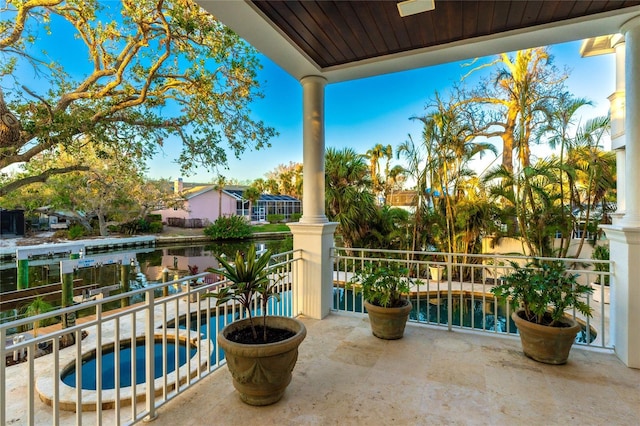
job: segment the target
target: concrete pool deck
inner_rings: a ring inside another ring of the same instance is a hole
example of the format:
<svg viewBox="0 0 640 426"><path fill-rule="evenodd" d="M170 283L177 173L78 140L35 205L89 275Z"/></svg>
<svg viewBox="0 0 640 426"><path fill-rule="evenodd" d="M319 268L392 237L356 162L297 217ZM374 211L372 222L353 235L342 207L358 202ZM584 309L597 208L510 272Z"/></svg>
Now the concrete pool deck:
<svg viewBox="0 0 640 426"><path fill-rule="evenodd" d="M396 341L383 341L372 336L366 315L332 314L322 321L301 318L308 329L307 339L302 343L293 379L282 400L272 406L259 408L247 406L240 401L232 385L228 370L224 367L197 383L157 410L158 417L150 424L165 425L234 425L238 424L325 425L393 424L398 425L433 424L528 424L562 425L576 423L583 425L637 425L640 418L640 370L628 369L611 352L574 346L568 363L562 367L540 364L522 355L519 339L409 324L403 339ZM25 425L24 399L29 397L24 379L28 373L25 363L7 368L8 425ZM35 424L51 424L52 407L38 400L35 409ZM77 424L75 412L61 412L60 425ZM83 424L95 424L97 414L93 410L80 413ZM102 424L115 424L114 410L102 411ZM36 378L46 368L47 356L36 359ZM123 410L123 415L131 415L132 408ZM138 403L136 408L140 413L145 403Z"/></svg>
<svg viewBox="0 0 640 426"><path fill-rule="evenodd" d="M359 425L363 424L382 425L501 425L565 425L570 424L593 425L637 425L640 418L640 370L628 369L610 352L574 347L565 366L544 365L524 357L518 338L501 337L408 324L404 338L396 341L383 341L372 336L366 316L332 314L320 321L301 318L309 331L302 345L292 381L280 402L268 407L250 407L241 402L232 385L228 370L223 368L160 408L154 424L187 426L208 425Z"/></svg>

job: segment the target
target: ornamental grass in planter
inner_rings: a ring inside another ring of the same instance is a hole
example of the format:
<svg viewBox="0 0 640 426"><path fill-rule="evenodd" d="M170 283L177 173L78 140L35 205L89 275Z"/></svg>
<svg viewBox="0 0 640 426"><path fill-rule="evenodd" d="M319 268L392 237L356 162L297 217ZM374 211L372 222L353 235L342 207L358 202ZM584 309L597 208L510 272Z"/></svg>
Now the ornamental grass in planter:
<svg viewBox="0 0 640 426"><path fill-rule="evenodd" d="M584 301L586 295L592 292L591 286L577 283L577 275L569 273L563 261L544 261L536 259L523 267L514 262L510 262L515 271L502 277L502 283L490 290L500 299L508 301L514 311L512 317L519 331L524 354L537 361L550 364L563 364L567 361L571 347L582 326L565 312L570 309L575 309L586 317L591 317L591 307Z"/></svg>
<svg viewBox="0 0 640 426"><path fill-rule="evenodd" d="M393 340L402 338L407 320L412 307L407 297L414 280L409 277L409 270L398 263L393 262L386 265L368 263L351 279L351 285L357 290L361 290L363 294L364 304L368 314L373 335L379 338L387 340Z"/></svg>
<svg viewBox="0 0 640 426"><path fill-rule="evenodd" d="M267 307L270 297L280 298L276 287L281 277L274 277L268 268L271 255L270 250L257 257L254 246L245 254L238 251L234 262L230 263L221 257L216 256L223 268L209 271L220 274L230 280L231 284L209 295L217 298L216 304L220 305L231 302L240 304L247 318L229 324L222 329L217 337L217 342L224 351L227 364L233 378L233 383L242 400L251 405L270 405L281 399L292 377L292 372L297 360L299 346L306 336L306 328L302 322L294 318L267 315ZM262 319L255 318L252 311L257 302L261 308Z"/></svg>

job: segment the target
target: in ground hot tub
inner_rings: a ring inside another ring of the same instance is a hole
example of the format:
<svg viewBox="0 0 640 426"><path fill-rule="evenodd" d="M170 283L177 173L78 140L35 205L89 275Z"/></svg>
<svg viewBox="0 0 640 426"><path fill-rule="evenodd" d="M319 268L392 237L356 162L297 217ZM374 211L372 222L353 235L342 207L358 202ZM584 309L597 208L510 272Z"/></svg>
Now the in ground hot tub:
<svg viewBox="0 0 640 426"><path fill-rule="evenodd" d="M116 383L116 374L119 374L119 387L130 387L132 382L134 358L133 353L134 349L131 340L120 342L118 368L116 368L116 352L114 343L102 346L101 389L115 389ZM176 346L174 337L167 339L167 345L164 349L162 338L156 337L154 347L154 379L160 378L165 374L164 370L163 359L167 359L166 374L172 373L176 368L176 352L178 356L178 369L186 363L187 357L191 358L196 354L197 350L195 346L187 344L186 340L180 340ZM97 390L97 353L95 349L84 354L81 369L81 388L87 390ZM135 351L135 371L136 385L146 383L146 340L144 336L136 338ZM71 387L76 387L77 378L75 362L64 368L61 374L61 381Z"/></svg>
<svg viewBox="0 0 640 426"><path fill-rule="evenodd" d="M120 406L130 405L133 401L140 402L145 400L147 386L149 382L154 386L155 395L162 395L164 391L170 392L190 377L197 375L198 367L205 368L211 344L207 346L203 339L198 347L194 333L179 329L176 343L176 335L166 335L166 348L163 344L163 334L154 335L154 379L148 382L146 376L146 339L143 335L135 338L135 351L131 339L121 340L117 351L113 342L101 346L100 392L97 388L97 349L92 349L82 354L81 373L81 390L76 389L77 375L75 359L71 353L67 353L68 361L63 361L61 353L61 371L59 375L49 374L39 377L36 383L36 389L41 400L49 405L53 405L53 398L55 386L54 380L58 380L59 396L59 409L73 411L78 409L77 395L81 395L81 410L86 411L96 411L99 400L102 409L113 409L117 398ZM135 382L132 386L133 364L135 364ZM116 373L118 373L119 389L116 389Z"/></svg>

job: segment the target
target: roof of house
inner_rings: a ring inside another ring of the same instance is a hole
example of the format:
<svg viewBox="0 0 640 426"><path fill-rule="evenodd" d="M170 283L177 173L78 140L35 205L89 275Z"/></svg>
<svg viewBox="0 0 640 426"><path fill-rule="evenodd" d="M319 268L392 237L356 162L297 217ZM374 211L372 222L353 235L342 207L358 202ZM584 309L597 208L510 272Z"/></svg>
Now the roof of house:
<svg viewBox="0 0 640 426"><path fill-rule="evenodd" d="M188 200L213 190L216 190L214 185L198 185L185 190L182 194L184 199ZM288 195L283 195L261 194L259 201L300 201L296 198ZM238 200L242 200L244 191L245 189L238 187L226 187L222 192Z"/></svg>
<svg viewBox="0 0 640 426"><path fill-rule="evenodd" d="M300 201L296 198L288 195L279 195L265 194L261 194L259 201ZM224 192L230 195L239 200L243 199L243 195L244 189L225 189Z"/></svg>
<svg viewBox="0 0 640 426"><path fill-rule="evenodd" d="M182 193L183 197L188 200L202 194L210 191L214 189L214 185L198 185L200 186L195 186L184 190Z"/></svg>

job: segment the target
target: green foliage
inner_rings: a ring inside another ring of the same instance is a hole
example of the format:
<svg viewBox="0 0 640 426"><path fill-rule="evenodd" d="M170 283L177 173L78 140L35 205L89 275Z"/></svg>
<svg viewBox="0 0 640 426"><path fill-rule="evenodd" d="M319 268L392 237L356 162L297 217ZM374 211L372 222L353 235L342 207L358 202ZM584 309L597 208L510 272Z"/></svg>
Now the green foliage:
<svg viewBox="0 0 640 426"><path fill-rule="evenodd" d="M293 222L297 222L301 219L302 215L301 213L292 213L290 216L290 221Z"/></svg>
<svg viewBox="0 0 640 426"><path fill-rule="evenodd" d="M254 341L258 341L258 336L253 319L252 310L255 298L259 298L263 317L263 341L267 342L267 334L266 321L268 300L273 297L280 299L275 287L280 279L271 279L268 267L272 252L268 250L260 256L256 258L255 246L253 244L246 255L240 251L236 252L235 262L231 263L227 262L225 258L215 255L222 267L221 269L208 269L208 271L220 274L232 282L231 284L222 288L217 292L207 294L208 297L215 297L217 306L233 301L239 303L244 309L250 321Z"/></svg>
<svg viewBox="0 0 640 426"><path fill-rule="evenodd" d="M149 214L146 216L146 220L152 223L155 222L162 222L162 215L160 214Z"/></svg>
<svg viewBox="0 0 640 426"><path fill-rule="evenodd" d="M24 309L24 314L27 316L35 316L43 314L49 312L53 310L53 306L41 297L37 297L28 305ZM34 321L34 325L33 327L34 333L34 337L37 337L38 329L40 326L44 326L49 325L54 319L48 318L46 319Z"/></svg>
<svg viewBox="0 0 640 426"><path fill-rule="evenodd" d="M386 206L377 207L375 215L369 223L370 228L368 233L362 239L362 247L369 248L375 248L404 250L408 248L408 237L410 234L410 228L409 213L405 210Z"/></svg>
<svg viewBox="0 0 640 426"><path fill-rule="evenodd" d="M79 238L85 235L85 228L78 224L73 224L69 227L67 235L69 239L74 240Z"/></svg>
<svg viewBox="0 0 640 426"><path fill-rule="evenodd" d="M233 215L235 216L224 217L220 217L212 224L204 229L204 234L215 240L236 239L241 239L248 238L252 233L250 225L244 217Z"/></svg>
<svg viewBox="0 0 640 426"><path fill-rule="evenodd" d="M290 228L286 224L282 223L277 223L275 224L252 225L251 224L251 229L252 233L269 232L290 232Z"/></svg>
<svg viewBox="0 0 640 426"><path fill-rule="evenodd" d="M145 218L140 218L127 222L120 224L119 228L119 232L128 235L134 235L144 233L158 233L162 232L163 226L162 221L156 221L150 222L151 215L149 215Z"/></svg>
<svg viewBox="0 0 640 426"><path fill-rule="evenodd" d="M127 235L135 235L141 233L149 232L150 228L150 223L143 218L139 218L132 221L126 222L120 225L120 232Z"/></svg>
<svg viewBox="0 0 640 426"><path fill-rule="evenodd" d="M591 309L583 297L593 291L590 286L580 284L576 282L577 275L568 273L564 261L542 261L535 259L523 267L514 262L510 262L515 271L502 278L503 282L490 290L501 300L508 300L514 310L520 307L524 309L526 320L542 325L557 326L559 320L563 317L566 310L573 308L587 317L591 317Z"/></svg>
<svg viewBox="0 0 640 426"><path fill-rule="evenodd" d="M352 148L344 148L340 150L328 148L325 154L325 209L327 217L330 221L339 222L337 232L341 235L344 245L348 247L358 247L370 231L370 223L376 214L375 198L371 191L372 185L369 172L369 167L365 161L365 157L356 153Z"/></svg>
<svg viewBox="0 0 640 426"><path fill-rule="evenodd" d="M609 247L600 245L595 247L592 256L592 260L610 260L610 251ZM595 263L594 266L595 271L600 272L609 272L610 268L610 264L600 263ZM604 285L609 287L610 281L610 276L605 274L604 279ZM601 276L599 274L596 281L599 285Z"/></svg>
<svg viewBox="0 0 640 426"><path fill-rule="evenodd" d="M357 284L360 284L364 297L369 303L383 307L399 307L404 305L404 301L410 290L411 285L415 284L415 280L409 277L409 270L398 263L391 263L384 265L367 262L361 271L357 272L350 282L351 286L358 290Z"/></svg>
<svg viewBox="0 0 640 426"><path fill-rule="evenodd" d="M268 222L272 224L275 224L283 221L284 219L284 215L280 214L268 214L266 217Z"/></svg>
<svg viewBox="0 0 640 426"><path fill-rule="evenodd" d="M161 233L163 229L163 225L161 221L154 221L149 224L149 232L152 233Z"/></svg>
<svg viewBox="0 0 640 426"><path fill-rule="evenodd" d="M252 118L250 104L262 96L257 75L260 65L256 50L195 3L175 0L133 2L5 2L0 32L17 36L0 38L3 60L0 69L14 78L3 80L7 104L22 125L21 137L0 156L0 169L45 154L53 154L57 145L71 143L83 134L108 146L119 146L138 159L149 159L169 139L176 138L183 147L177 158L185 173L203 164L211 169L227 164L227 151L238 157L247 148L258 150L270 146L269 140L277 134L274 129ZM40 173L39 178L85 168L80 158L63 167ZM23 180L0 184L0 195L27 183ZM56 17L50 33L42 29L44 16ZM45 53L41 47L48 36L56 40ZM73 64L82 62L96 65L78 68ZM64 54L73 45L74 57ZM39 75L37 85L31 74Z"/></svg>

